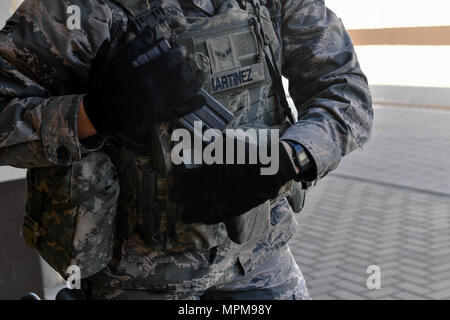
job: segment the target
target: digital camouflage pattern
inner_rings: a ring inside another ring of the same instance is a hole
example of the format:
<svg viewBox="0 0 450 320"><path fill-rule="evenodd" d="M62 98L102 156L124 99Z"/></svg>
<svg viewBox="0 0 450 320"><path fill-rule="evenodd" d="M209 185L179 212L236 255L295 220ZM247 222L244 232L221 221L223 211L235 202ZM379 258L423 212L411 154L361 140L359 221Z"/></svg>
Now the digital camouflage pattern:
<svg viewBox="0 0 450 320"><path fill-rule="evenodd" d="M89 143L78 141L76 129L77 109L86 89L91 62L104 40L110 41L112 54L117 51L121 40L127 29L127 17L124 10L112 1L54 0L26 0L10 21L8 29L0 34L0 164L28 168L44 167L51 172L55 166L68 166L81 159L82 155L99 148L103 141L100 137L91 139ZM317 166L317 173L312 180L320 179L337 167L342 157L364 144L370 137L372 122L371 100L366 78L360 69L352 43L341 22L320 0L273 0L267 2L276 39L272 44L283 74L291 81L289 90L299 112L299 121L284 133L283 138L300 143L309 150ZM133 221L119 202L118 228L125 226L127 236L116 239L114 257L111 265L91 279L100 285L125 289L153 289L201 292L218 283L216 279L225 279L227 271L236 269L245 274L257 269L286 246L297 228L294 215L285 198L271 204L270 229L257 241L248 245L239 245L226 238L226 228L221 224L214 227L221 235L216 246L202 236L209 233L204 225L192 225L189 233L183 231L181 244L197 239L192 250L187 245L158 248L137 229L127 228L134 223L144 225L143 217ZM152 169L158 168L156 176L157 194L170 187L171 179L158 180L158 174L168 178L167 155L171 146L167 143L172 128L167 124L161 124L156 130L157 139L152 140L137 134L119 138L141 154L152 154ZM178 33L192 21L208 18L208 12L189 0L163 0L163 5L171 17L171 25ZM263 109L254 109L259 113L248 116L247 108L240 114L247 114L234 122L244 125L245 119L263 119L271 121L269 103L271 86L260 92ZM81 9L81 30L68 30L65 24L67 5L78 5ZM248 104L246 89L241 94L224 99L231 110L239 112L239 107ZM212 1L218 14L224 13L228 5L237 5L236 1ZM164 229L168 221L180 223L174 216L161 214L161 229L176 233L179 228L172 230ZM131 193L121 193L120 198L127 197L132 202L137 200ZM136 141L153 141L150 147ZM119 178L125 177L125 173L118 168ZM150 149L166 150L158 155ZM158 201L157 212L165 207ZM139 186L128 176L135 189ZM167 208L174 205L166 201ZM203 68L212 65L204 62ZM201 67L201 60L195 59ZM268 286L271 278L266 278Z"/></svg>
<svg viewBox="0 0 450 320"><path fill-rule="evenodd" d="M112 260L113 248L116 208L119 192L119 185L112 162L105 153L100 151L90 153L70 166L63 166L53 167L51 171L46 168L36 168L27 172L27 216L23 231L25 238L32 237L33 228L28 228L34 221L39 221L40 237L30 243L52 267L64 277L67 277L68 266L75 265L79 267L83 278L93 275L103 269Z"/></svg>
<svg viewBox="0 0 450 320"><path fill-rule="evenodd" d="M257 269L245 274L241 273L238 265L229 266L223 277L218 277L206 291L195 291L184 288L179 290L162 290L158 291L150 290L123 289L107 287L97 284L92 284L90 292L93 299L108 300L226 300L307 300L311 299L308 292L304 278L295 261L290 251L287 247L286 250L281 250Z"/></svg>

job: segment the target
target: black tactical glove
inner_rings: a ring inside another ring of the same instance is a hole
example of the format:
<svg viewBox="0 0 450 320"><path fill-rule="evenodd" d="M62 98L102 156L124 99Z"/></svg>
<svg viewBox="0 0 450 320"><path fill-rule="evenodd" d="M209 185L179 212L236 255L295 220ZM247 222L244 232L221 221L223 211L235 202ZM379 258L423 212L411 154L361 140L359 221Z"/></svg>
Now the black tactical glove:
<svg viewBox="0 0 450 320"><path fill-rule="evenodd" d="M84 99L85 110L96 130L101 133L123 132L134 127L143 127L151 123L174 120L186 115L200 108L205 102L204 98L197 94L202 85L204 78L203 72L198 69L194 61L183 56L180 48L174 47L154 60L133 67L132 63L140 56L149 50L153 44L144 32L134 39L109 63L105 66L104 61L107 54L106 46L103 46L94 62L89 83L89 93Z"/></svg>
<svg viewBox="0 0 450 320"><path fill-rule="evenodd" d="M258 164L221 164L205 165L192 169L180 169L177 178L177 186L171 193L172 200L186 207L181 214L181 220L185 223L195 223L216 224L245 213L251 209L265 202L266 200L276 198L281 188L292 179L296 178L296 171L289 155L282 144L278 141L279 151L279 171L274 175L261 175L262 165L258 159ZM246 142L246 163L248 163L249 144Z"/></svg>

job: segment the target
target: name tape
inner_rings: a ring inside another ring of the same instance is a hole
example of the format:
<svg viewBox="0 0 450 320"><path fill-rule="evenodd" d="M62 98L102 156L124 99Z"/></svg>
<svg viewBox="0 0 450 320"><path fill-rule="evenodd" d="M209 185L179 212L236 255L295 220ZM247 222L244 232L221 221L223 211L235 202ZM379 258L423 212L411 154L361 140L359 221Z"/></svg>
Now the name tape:
<svg viewBox="0 0 450 320"><path fill-rule="evenodd" d="M263 63L259 63L248 66L215 73L211 75L211 89L212 93L222 92L223 91L232 89L246 85L256 82L265 80Z"/></svg>

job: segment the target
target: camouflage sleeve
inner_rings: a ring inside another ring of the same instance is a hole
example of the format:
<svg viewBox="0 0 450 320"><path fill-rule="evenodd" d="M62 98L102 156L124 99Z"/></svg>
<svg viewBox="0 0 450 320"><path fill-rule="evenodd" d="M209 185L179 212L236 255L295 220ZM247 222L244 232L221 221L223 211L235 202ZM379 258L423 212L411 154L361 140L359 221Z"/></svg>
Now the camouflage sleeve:
<svg viewBox="0 0 450 320"><path fill-rule="evenodd" d="M111 9L104 1L96 0L25 0L0 33L0 165L8 165L25 168L41 166L67 165L79 159L85 150L77 139L77 120L78 108L85 92L91 62L103 42L109 39L112 16Z"/></svg>
<svg viewBox="0 0 450 320"><path fill-rule="evenodd" d="M367 80L360 68L353 45L340 19L326 7L323 0L283 0L282 5L281 30L284 55L282 69L284 76L289 79L289 91L299 113L299 121L287 130L282 139L291 140L301 144L310 152L317 166L317 172L312 180L320 179L337 167L342 157L366 143L370 137L373 118L372 102Z"/></svg>

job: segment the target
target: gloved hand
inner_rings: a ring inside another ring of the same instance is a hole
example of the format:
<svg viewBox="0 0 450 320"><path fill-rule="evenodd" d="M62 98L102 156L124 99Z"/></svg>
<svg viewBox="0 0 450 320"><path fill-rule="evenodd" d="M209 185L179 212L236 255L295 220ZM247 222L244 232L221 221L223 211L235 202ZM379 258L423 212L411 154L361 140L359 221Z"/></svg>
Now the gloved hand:
<svg viewBox="0 0 450 320"><path fill-rule="evenodd" d="M196 223L215 224L245 213L251 209L265 202L266 200L276 198L281 188L292 179L296 178L297 174L292 161L284 146L278 141L279 170L275 175L261 175L262 166L259 160L257 164L234 164L221 164L205 165L192 169L182 169L177 173L176 186L171 193L171 199L176 202L185 206L181 214L181 220L185 223ZM246 143L246 163L248 163L249 144Z"/></svg>
<svg viewBox="0 0 450 320"><path fill-rule="evenodd" d="M197 94L204 80L203 72L198 69L194 61L184 57L180 48L174 47L157 58L135 67L131 64L138 57L149 50L153 45L145 33L136 37L109 63L105 66L104 61L107 54L106 46L103 46L94 62L90 77L88 94L84 99L84 107L89 118L98 132L105 133L123 132L133 127L142 127L151 123L174 120L182 117L196 110L204 105L205 101L203 97Z"/></svg>

